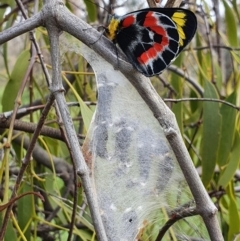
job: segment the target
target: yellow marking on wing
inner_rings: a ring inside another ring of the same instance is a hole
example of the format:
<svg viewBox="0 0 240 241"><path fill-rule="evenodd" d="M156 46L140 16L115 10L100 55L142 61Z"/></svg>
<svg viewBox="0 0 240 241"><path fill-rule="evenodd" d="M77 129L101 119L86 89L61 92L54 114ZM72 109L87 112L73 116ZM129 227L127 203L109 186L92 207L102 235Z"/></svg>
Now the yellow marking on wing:
<svg viewBox="0 0 240 241"><path fill-rule="evenodd" d="M183 46L184 42L184 41L186 38L185 31L184 33L183 27L185 26L186 20L186 14L183 12L177 12L173 14L172 19L175 23L177 26L177 30L179 34L180 39L179 42L180 46Z"/></svg>
<svg viewBox="0 0 240 241"><path fill-rule="evenodd" d="M118 29L120 21L117 19L112 18L108 27L108 31L107 35L110 40L114 40L114 39L116 35L116 33Z"/></svg>
<svg viewBox="0 0 240 241"><path fill-rule="evenodd" d="M184 42L183 44L183 39L184 41L186 37L184 32L182 28L183 27L178 26L177 29L177 30L179 34L180 39L179 42L180 46L183 46Z"/></svg>

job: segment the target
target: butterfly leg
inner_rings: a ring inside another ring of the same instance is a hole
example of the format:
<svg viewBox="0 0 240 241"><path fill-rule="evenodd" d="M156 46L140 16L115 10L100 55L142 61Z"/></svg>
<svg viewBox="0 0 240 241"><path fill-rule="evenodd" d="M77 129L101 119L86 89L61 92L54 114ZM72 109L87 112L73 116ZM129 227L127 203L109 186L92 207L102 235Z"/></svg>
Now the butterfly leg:
<svg viewBox="0 0 240 241"><path fill-rule="evenodd" d="M94 41L95 42L90 43L90 46L95 44L103 35L105 33L106 29L104 26L100 26L103 28L103 31L99 33L101 33L99 37L100 38L96 38L98 39ZM83 29L83 31L85 31L90 29L92 28L86 28L88 29Z"/></svg>
<svg viewBox="0 0 240 241"><path fill-rule="evenodd" d="M115 70L118 70L119 68L120 63L119 60L119 55L118 57L119 53L118 55L118 49L116 44L114 44L115 48L115 52L117 60L117 65L115 66L114 67Z"/></svg>

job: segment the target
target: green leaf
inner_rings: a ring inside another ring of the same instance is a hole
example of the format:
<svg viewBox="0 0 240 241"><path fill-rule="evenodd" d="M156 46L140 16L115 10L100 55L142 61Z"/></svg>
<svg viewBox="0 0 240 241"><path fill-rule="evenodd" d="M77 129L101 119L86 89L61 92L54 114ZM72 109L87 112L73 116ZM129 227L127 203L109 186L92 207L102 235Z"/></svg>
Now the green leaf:
<svg viewBox="0 0 240 241"><path fill-rule="evenodd" d="M92 22L96 21L97 16L97 12L95 3L88 0L84 0L84 2L86 5L87 10L88 14L89 20Z"/></svg>
<svg viewBox="0 0 240 241"><path fill-rule="evenodd" d="M4 65L6 66L4 66L6 70L6 72L9 78L10 73L9 75L8 57L8 42L7 42L2 45L3 49L3 57Z"/></svg>
<svg viewBox="0 0 240 241"><path fill-rule="evenodd" d="M91 122L94 111L89 108L81 98L78 98L79 104L80 104L81 112L84 124L86 128L87 131L89 127Z"/></svg>
<svg viewBox="0 0 240 241"><path fill-rule="evenodd" d="M203 102L203 132L201 149L202 157L202 181L206 187L209 183L213 175L215 166L216 165L218 149L219 145L219 141L221 126L221 117L218 103L210 102ZM204 97L214 98L217 99L218 97L217 93L213 85L209 81L205 81L204 90Z"/></svg>
<svg viewBox="0 0 240 241"><path fill-rule="evenodd" d="M29 56L30 58L29 50L26 50L22 52L18 58L15 64L9 80L5 88L2 99L2 103L3 111L8 111L13 109L14 103L15 100L25 74L29 64Z"/></svg>
<svg viewBox="0 0 240 241"><path fill-rule="evenodd" d="M10 73L9 72L9 68L8 64L9 60L8 47L8 42L6 42L2 45L3 49L3 59L5 67L8 77L9 77ZM7 29L11 27L13 22L15 21L17 14L12 14L11 16L6 23L5 29ZM9 2L7 0L7 4L11 6Z"/></svg>
<svg viewBox="0 0 240 241"><path fill-rule="evenodd" d="M196 55L197 57L199 69L199 73L198 77L199 81L197 81L201 84L203 83L203 79L204 79L203 75L201 71L201 66L199 65L202 65L203 59L203 52L201 51L197 51L197 55ZM198 34L198 31L196 34L196 46L198 47L202 46L201 36L202 38L202 36Z"/></svg>
<svg viewBox="0 0 240 241"><path fill-rule="evenodd" d="M6 5L4 4L9 5L7 6L12 8L16 6L15 0L1 0L1 5Z"/></svg>
<svg viewBox="0 0 240 241"><path fill-rule="evenodd" d="M68 81L68 83L70 87L77 99L79 103L80 107L83 120L86 130L88 130L89 127L91 122L92 117L94 113L94 110L91 110L82 99L81 97L70 83Z"/></svg>
<svg viewBox="0 0 240 241"><path fill-rule="evenodd" d="M179 128L181 133L183 134L183 103L181 102L175 104L173 104L172 109L172 110L175 115Z"/></svg>
<svg viewBox="0 0 240 241"><path fill-rule="evenodd" d="M211 60L212 62L211 56L209 51L204 52L202 51L198 51L197 55L198 61L198 67L199 75L198 73L199 83L202 84L204 83L204 81L211 79L211 75L212 71L211 66ZM197 34L196 37L197 48L199 45L199 47L202 46L202 41L203 43L202 36L203 35Z"/></svg>
<svg viewBox="0 0 240 241"><path fill-rule="evenodd" d="M240 218L239 216L237 204L233 189L232 182L228 187L227 192L230 199L229 208L229 226L228 237L228 241L232 241L236 235L240 232Z"/></svg>
<svg viewBox="0 0 240 241"><path fill-rule="evenodd" d="M238 45L238 35L237 26L236 17L235 17L233 9L228 4L225 0L223 0L224 7L225 9L225 13L226 29L228 40L228 41L232 48L233 47L237 47Z"/></svg>
<svg viewBox="0 0 240 241"><path fill-rule="evenodd" d="M218 89L222 89L222 86L224 82L222 74L222 70L218 63L217 64L217 59L214 64L214 72L215 78L214 76L216 84L216 85Z"/></svg>
<svg viewBox="0 0 240 241"><path fill-rule="evenodd" d="M232 2L233 6L233 8L237 16L239 22L240 18L239 12L238 9L238 1L237 0L233 0Z"/></svg>
<svg viewBox="0 0 240 241"><path fill-rule="evenodd" d="M0 8L0 16L1 22L3 20L6 9L7 8ZM1 32L2 30L2 28L3 24L1 24L0 29Z"/></svg>
<svg viewBox="0 0 240 241"><path fill-rule="evenodd" d="M172 110L175 115L179 128L182 134L183 132L183 104L184 103L180 102L176 104L174 104L173 103ZM183 86L183 82L181 77L178 75L173 73L172 76L171 80L171 84L176 92L178 93L177 97L180 98L182 97ZM183 55L181 54L174 62L175 65L179 67L182 65Z"/></svg>
<svg viewBox="0 0 240 241"><path fill-rule="evenodd" d="M239 133L236 133L234 144L230 157L229 163L227 164L226 168L220 177L218 184L219 186L223 186L224 188L227 186L234 176L239 165L240 159L239 160L240 152L239 144L240 142L240 137Z"/></svg>
<svg viewBox="0 0 240 241"><path fill-rule="evenodd" d="M202 104L201 101L190 101L189 103L191 114L197 111L198 113L198 117L199 115L199 108L202 108ZM193 98L197 98L198 96L196 92L192 89L190 91L190 96L188 97ZM190 117L191 119L191 116Z"/></svg>
<svg viewBox="0 0 240 241"><path fill-rule="evenodd" d="M24 235L25 236L27 240L31 240L31 221L33 214L34 216L33 209L32 200L34 200L34 196L33 198L32 195L26 195L18 200L17 205L18 203L18 210L17 214L18 218L17 217L19 227L20 227L22 231L25 230ZM22 185L20 194L26 193L27 192L31 192L33 191L31 187L27 184L23 183Z"/></svg>
<svg viewBox="0 0 240 241"><path fill-rule="evenodd" d="M5 241L10 240L17 240L17 237L16 232L14 226L13 228L12 220L9 220L7 224L7 227L6 232L4 236L4 239ZM1 213L0 216L0 225L2 225L3 217L3 213Z"/></svg>
<svg viewBox="0 0 240 241"><path fill-rule="evenodd" d="M236 110L233 108L224 104L223 104L220 109L220 113L222 117L222 126L221 130L218 157L218 163L220 167L225 166L228 161L229 155L232 147L234 135L236 116ZM225 100L228 102L235 104L236 100L236 92L234 92Z"/></svg>

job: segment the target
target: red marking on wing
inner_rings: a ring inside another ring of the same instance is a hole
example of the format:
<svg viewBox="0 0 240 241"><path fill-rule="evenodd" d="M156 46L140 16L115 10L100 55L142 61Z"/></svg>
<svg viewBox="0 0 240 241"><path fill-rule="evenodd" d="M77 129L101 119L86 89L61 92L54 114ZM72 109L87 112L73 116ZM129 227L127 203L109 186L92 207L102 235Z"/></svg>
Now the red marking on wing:
<svg viewBox="0 0 240 241"><path fill-rule="evenodd" d="M148 12L147 14L144 22L143 25L152 31L156 34L161 36L162 38L160 43L154 43L153 46L143 53L141 55L138 59L139 63L142 64L146 65L149 61L154 60L158 55L164 51L164 47L168 46L169 44L169 39L166 31L163 27L159 25L158 19L154 16L154 12Z"/></svg>
<svg viewBox="0 0 240 241"><path fill-rule="evenodd" d="M156 33L160 35L166 36L166 32L164 28L163 27L159 25L158 20L156 17L155 15L154 17L154 12L148 12L147 14L143 25L148 28L155 32Z"/></svg>
<svg viewBox="0 0 240 241"><path fill-rule="evenodd" d="M169 39L166 35L162 37L162 40L161 45L164 46L164 47L169 45Z"/></svg>
<svg viewBox="0 0 240 241"><path fill-rule="evenodd" d="M150 29L156 33L163 36L166 36L166 32L164 28L160 26L156 26L158 25L154 26L149 26Z"/></svg>
<svg viewBox="0 0 240 241"><path fill-rule="evenodd" d="M127 17L123 19L122 23L122 27L128 27L135 23L135 16L134 15L131 15L127 16Z"/></svg>
<svg viewBox="0 0 240 241"><path fill-rule="evenodd" d="M145 19L143 25L146 27L148 27L152 26L157 25L157 20L155 16L153 16L154 13L150 11L146 14Z"/></svg>
<svg viewBox="0 0 240 241"><path fill-rule="evenodd" d="M142 53L140 57L138 57L138 60L140 64L144 64L145 65L150 61L154 60L159 54L163 52L165 45L166 47L169 43L168 39L167 37L163 37L161 43L156 43L149 49L143 53Z"/></svg>

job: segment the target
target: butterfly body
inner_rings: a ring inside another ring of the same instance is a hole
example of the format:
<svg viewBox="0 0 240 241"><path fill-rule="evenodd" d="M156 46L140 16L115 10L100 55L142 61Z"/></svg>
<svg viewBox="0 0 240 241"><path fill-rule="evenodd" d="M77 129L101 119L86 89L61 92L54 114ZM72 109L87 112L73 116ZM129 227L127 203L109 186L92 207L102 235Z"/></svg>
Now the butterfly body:
<svg viewBox="0 0 240 241"><path fill-rule="evenodd" d="M126 55L129 60L138 71L147 76L152 76L161 73L176 57L181 51L192 39L195 33L197 25L196 17L191 11L178 8L149 8L129 13L121 17L114 16L111 20L106 32L109 39L118 44L118 45Z"/></svg>

